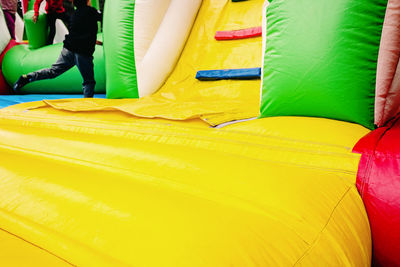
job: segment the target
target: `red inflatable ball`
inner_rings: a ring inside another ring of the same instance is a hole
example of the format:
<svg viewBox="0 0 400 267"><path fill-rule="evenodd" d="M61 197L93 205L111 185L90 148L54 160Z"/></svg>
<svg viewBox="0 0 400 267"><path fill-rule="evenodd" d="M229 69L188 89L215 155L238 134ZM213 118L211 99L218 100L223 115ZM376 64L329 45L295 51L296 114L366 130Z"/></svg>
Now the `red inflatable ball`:
<svg viewBox="0 0 400 267"><path fill-rule="evenodd" d="M367 135L358 142L353 151L362 154L357 179L357 186L365 205L370 222L373 242L373 260L374 266L400 266L400 115L388 123L386 127L381 127Z"/></svg>

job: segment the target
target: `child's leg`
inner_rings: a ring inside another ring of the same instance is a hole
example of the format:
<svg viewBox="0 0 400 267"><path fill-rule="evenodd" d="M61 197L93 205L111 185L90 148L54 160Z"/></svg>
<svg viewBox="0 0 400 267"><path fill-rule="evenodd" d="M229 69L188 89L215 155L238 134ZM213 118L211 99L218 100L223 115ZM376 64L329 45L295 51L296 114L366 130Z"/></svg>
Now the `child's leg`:
<svg viewBox="0 0 400 267"><path fill-rule="evenodd" d="M70 19L67 13L65 12L62 13L58 14L57 17L58 19L62 20L62 21L69 30Z"/></svg>
<svg viewBox="0 0 400 267"><path fill-rule="evenodd" d="M38 80L49 79L54 78L58 76L71 68L75 65L75 61L74 54L70 51L64 48L63 49L57 61L50 68L30 73L29 74L20 76L16 83L13 85L13 90L16 94L20 94L20 89L29 83Z"/></svg>
<svg viewBox="0 0 400 267"><path fill-rule="evenodd" d="M54 14L50 13L48 14L47 15L47 24L49 28L49 33L46 44L49 45L53 44L54 39L56 30L56 26L55 25L57 17L57 14Z"/></svg>
<svg viewBox="0 0 400 267"><path fill-rule="evenodd" d="M93 57L79 54L75 54L75 61L78 68L82 76L83 80L83 91L84 97L93 97L94 93L95 84L96 84L94 77L94 72Z"/></svg>
<svg viewBox="0 0 400 267"><path fill-rule="evenodd" d="M10 33L12 39L15 39L15 14L13 14L5 10L4 12L5 20L6 18L6 23Z"/></svg>
<svg viewBox="0 0 400 267"><path fill-rule="evenodd" d="M27 75L29 79L30 82L38 80L49 79L55 78L65 72L71 68L75 65L74 54L70 51L64 48L63 49L57 61L50 67L52 68L44 69L30 73Z"/></svg>

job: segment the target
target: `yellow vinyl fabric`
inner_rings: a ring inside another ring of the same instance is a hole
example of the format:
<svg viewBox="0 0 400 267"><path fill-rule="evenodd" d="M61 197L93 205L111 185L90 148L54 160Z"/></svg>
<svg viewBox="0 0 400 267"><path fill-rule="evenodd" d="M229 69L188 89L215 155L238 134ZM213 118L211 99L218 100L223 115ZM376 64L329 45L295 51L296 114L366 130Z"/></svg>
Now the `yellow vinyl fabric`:
<svg viewBox="0 0 400 267"><path fill-rule="evenodd" d="M65 261L61 259L40 247L34 245L29 242L0 229L0 260L1 266L16 266L20 267L39 266L73 266L72 264Z"/></svg>
<svg viewBox="0 0 400 267"><path fill-rule="evenodd" d="M0 228L47 251L68 263L81 266L371 266L371 239L368 219L361 199L354 185L360 155L351 153L351 148L368 130L358 125L326 119L297 117L268 118L229 125L219 129L209 127L200 120L177 122L164 120L138 119L116 110L77 113L57 110L37 102L23 104L0 110Z"/></svg>
<svg viewBox="0 0 400 267"><path fill-rule="evenodd" d="M48 103L57 108L75 111L100 110L107 110L111 109L120 110L141 117L152 117L182 120L193 118L200 118L212 125L216 125L228 121L239 119L255 117L259 115L260 80L234 81L223 81L201 82L195 79L197 71L202 70L261 67L262 49L262 42L261 37L240 40L226 41L216 41L214 37L216 31L233 30L261 26L263 0L255 0L234 3L230 0L204 0L184 49L176 66L171 74L159 91L153 95L139 99L116 100L96 100L89 102L85 102L73 100L66 100L62 102L49 100Z"/></svg>

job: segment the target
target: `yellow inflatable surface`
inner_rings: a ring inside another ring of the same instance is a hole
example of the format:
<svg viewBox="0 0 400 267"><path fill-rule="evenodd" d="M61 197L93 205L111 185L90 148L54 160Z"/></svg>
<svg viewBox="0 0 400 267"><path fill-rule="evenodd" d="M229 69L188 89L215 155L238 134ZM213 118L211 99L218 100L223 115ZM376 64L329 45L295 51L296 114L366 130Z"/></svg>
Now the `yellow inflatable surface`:
<svg viewBox="0 0 400 267"><path fill-rule="evenodd" d="M2 266L67 266L71 266L71 264L58 257L45 249L38 246L27 241L22 238L9 233L1 229L0 230L0 262Z"/></svg>
<svg viewBox="0 0 400 267"><path fill-rule="evenodd" d="M230 41L216 41L214 37L216 31L244 29L251 27L261 26L262 18L262 7L265 0L255 0L238 3L234 3L229 0L204 0L182 54L173 72L158 92L151 96L138 99L114 100L96 99L84 102L78 100L46 101L55 108L74 111L101 110L120 110L136 116L148 118L162 118L180 120L200 118L211 125L216 125L229 121L240 119L255 117L259 115L260 80L235 81L227 80L208 82L202 82L195 79L196 71L203 70L261 67L262 49L261 37Z"/></svg>
<svg viewBox="0 0 400 267"><path fill-rule="evenodd" d="M80 266L286 266L298 265L339 266L366 266L370 265L371 243L368 220L361 200L354 185L359 156L350 152L354 142L369 131L364 128L353 124L325 119L288 117L263 119L230 125L220 129L208 128L202 121L180 122L132 118L119 111L77 113L65 112L46 107L30 110L38 102L10 107L0 111L0 145L2 160L0 171L0 224L3 229L55 255L66 262ZM30 254L41 259L43 255Z"/></svg>
<svg viewBox="0 0 400 267"><path fill-rule="evenodd" d="M235 4L227 0L204 0L187 43L175 70L158 93L140 100L61 100L21 104L0 110L0 254L1 266L51 266L66 265L89 266L359 266L371 266L371 237L367 215L355 185L359 156L351 153L352 146L369 131L358 125L326 119L298 117L281 117L247 121L216 128L209 127L225 122L258 116L260 81L230 81L200 82L194 79L197 70L208 69L259 67L261 63L261 38L218 42L213 37L216 30L233 30L261 25L261 7L264 0L253 0Z"/></svg>

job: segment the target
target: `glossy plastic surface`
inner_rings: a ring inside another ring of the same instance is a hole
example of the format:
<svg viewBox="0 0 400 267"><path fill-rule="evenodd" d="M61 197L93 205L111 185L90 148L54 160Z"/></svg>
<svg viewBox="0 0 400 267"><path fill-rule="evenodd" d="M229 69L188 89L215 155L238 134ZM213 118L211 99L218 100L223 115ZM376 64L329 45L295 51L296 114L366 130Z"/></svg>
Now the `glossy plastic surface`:
<svg viewBox="0 0 400 267"><path fill-rule="evenodd" d="M134 30L133 25L135 10L135 1L127 0L120 0L116 1L105 1L104 16L103 20L104 24L103 29L104 39L104 54L106 62L105 66L107 77L106 85L108 98L138 98L139 96L137 81L137 75L134 51Z"/></svg>
<svg viewBox="0 0 400 267"><path fill-rule="evenodd" d="M400 266L400 197L400 141L400 116L398 115L396 119L392 120L387 126L379 128L363 138L358 143L355 147L354 151L362 154L357 180L357 187L364 201L368 214L371 226L373 241L373 256L375 266Z"/></svg>
<svg viewBox="0 0 400 267"><path fill-rule="evenodd" d="M142 61L137 63L139 97L144 97L152 94L159 90L174 69L177 62L181 54L191 30L202 1L203 0L171 0L167 10L163 17L162 21ZM135 54L137 44L143 40L137 34L136 29L141 28L147 28L149 24L154 23L148 19L146 24L140 25L136 19L140 16L152 17L151 15L143 14L139 14L140 10L139 2L136 2L135 13L135 21L133 22L135 30ZM159 1L153 9L158 9ZM155 13L152 9L149 13Z"/></svg>
<svg viewBox="0 0 400 267"><path fill-rule="evenodd" d="M32 18L34 14L34 11L28 11L24 16L24 20L25 24L26 32L29 42L29 48L32 49L37 49L42 47L46 45L48 34L47 18L46 14L42 13L39 14L38 18L36 23L34 23Z"/></svg>
<svg viewBox="0 0 400 267"><path fill-rule="evenodd" d="M185 0L159 1L133 1L118 0L106 4L104 31L105 35L105 48L107 75L107 98L141 98L152 94L159 90L173 70L185 44L201 4L203 0Z"/></svg>
<svg viewBox="0 0 400 267"><path fill-rule="evenodd" d="M387 0L314 0L300 1L272 0L267 10L266 47L264 58L264 67L262 91L261 116L309 116L322 117L358 123L372 129L374 128L374 109L376 74L378 54L383 22L387 4Z"/></svg>
<svg viewBox="0 0 400 267"><path fill-rule="evenodd" d="M28 266L50 266L54 267L63 266L73 266L73 265L58 257L54 255L42 248L8 232L7 232L0 228L0 264L3 266L17 267Z"/></svg>
<svg viewBox="0 0 400 267"><path fill-rule="evenodd" d="M0 224L8 231L25 239L78 266L113 266L127 264L135 266L245 266L302 265L369 266L371 243L368 220L361 200L354 185L359 156L350 152L355 141L369 131L358 125L324 119L302 118L268 118L233 125L220 129L211 129L196 123L181 123L135 119L117 111L84 113L63 112L46 107L31 109L40 102L15 106L0 110L0 149L3 163L0 169Z"/></svg>
<svg viewBox="0 0 400 267"><path fill-rule="evenodd" d="M248 68L261 65L261 38L219 42L214 39L215 30L233 30L260 25L263 0L256 0L233 3L229 0L204 0L184 50L172 74L157 94L137 100L81 99L27 103L0 110L0 185L0 226L12 233L75 265L90 266L285 266L371 266L371 236L365 209L354 185L360 156L351 152L354 143L370 131L359 125L327 119L296 117L278 117L255 120L214 129L199 119L211 124L257 116L259 108L259 81L229 81L199 82L194 78L198 69L215 69ZM174 119L179 121L139 118L131 115Z"/></svg>

